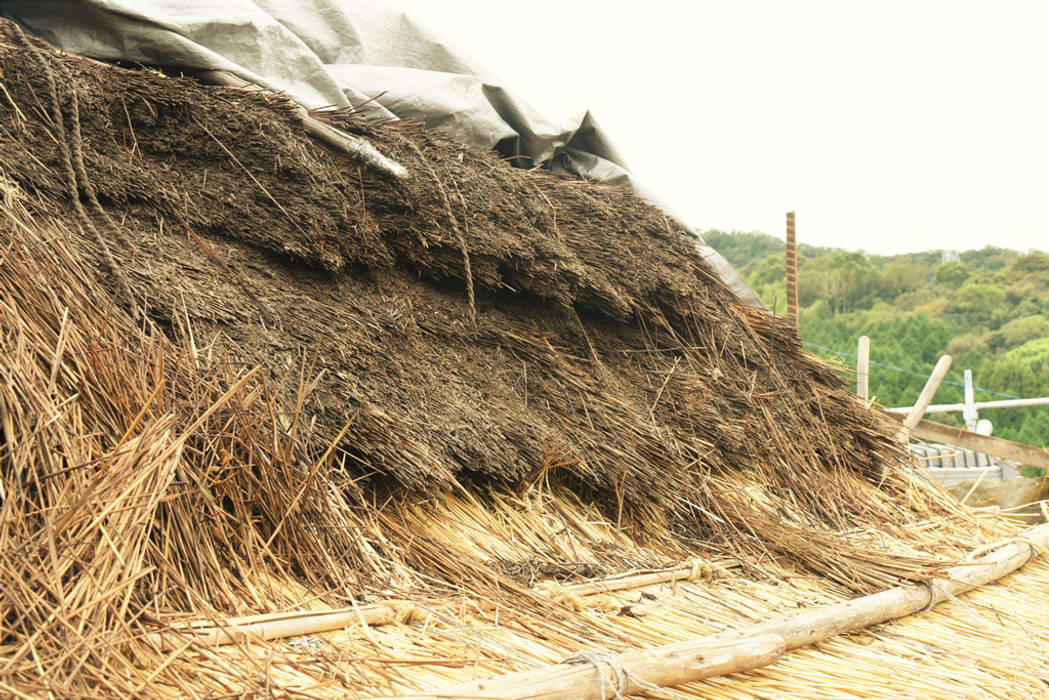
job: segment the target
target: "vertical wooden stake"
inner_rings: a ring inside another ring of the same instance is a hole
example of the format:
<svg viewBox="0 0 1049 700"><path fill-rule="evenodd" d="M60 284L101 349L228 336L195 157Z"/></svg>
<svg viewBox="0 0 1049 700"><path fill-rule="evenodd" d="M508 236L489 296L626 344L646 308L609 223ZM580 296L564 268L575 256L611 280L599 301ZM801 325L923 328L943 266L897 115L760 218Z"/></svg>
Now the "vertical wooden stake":
<svg viewBox="0 0 1049 700"><path fill-rule="evenodd" d="M864 335L859 338L858 344L857 363L857 393L859 397L865 401L869 399L869 370L870 340L868 336Z"/></svg>
<svg viewBox="0 0 1049 700"><path fill-rule="evenodd" d="M972 373L971 368L964 370L964 403L963 416L968 431L974 431L978 420L978 412L975 403Z"/></svg>
<svg viewBox="0 0 1049 700"><path fill-rule="evenodd" d="M910 431L914 429L921 420L924 413L930 404L938 388L950 367L952 360L950 355L942 355L914 405L903 421L903 427L899 435L900 439L905 442L909 441Z"/></svg>
<svg viewBox="0 0 1049 700"><path fill-rule="evenodd" d="M788 314L795 328L798 328L798 297L797 274L797 249L795 229L795 212L786 212L786 287Z"/></svg>

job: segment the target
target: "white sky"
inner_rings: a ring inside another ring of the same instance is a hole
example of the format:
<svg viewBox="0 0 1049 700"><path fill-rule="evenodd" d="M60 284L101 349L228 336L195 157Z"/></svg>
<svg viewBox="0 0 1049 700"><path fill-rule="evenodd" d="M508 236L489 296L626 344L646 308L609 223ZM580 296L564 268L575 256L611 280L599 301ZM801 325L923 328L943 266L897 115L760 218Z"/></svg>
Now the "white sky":
<svg viewBox="0 0 1049 700"><path fill-rule="evenodd" d="M548 116L556 118L590 107L640 181L699 229L756 230L783 236L784 211L796 209L800 242L885 253L945 248L964 250L989 244L1020 249L1049 247L1049 2L894 1L671 1L619 2L584 0L399 0L402 5Z"/></svg>

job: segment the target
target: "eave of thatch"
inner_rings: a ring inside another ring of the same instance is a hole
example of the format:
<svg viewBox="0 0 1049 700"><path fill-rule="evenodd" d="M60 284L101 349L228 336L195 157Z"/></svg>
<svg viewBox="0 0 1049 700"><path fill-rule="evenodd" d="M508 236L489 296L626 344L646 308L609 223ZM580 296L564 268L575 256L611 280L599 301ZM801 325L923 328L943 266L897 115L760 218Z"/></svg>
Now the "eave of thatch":
<svg viewBox="0 0 1049 700"><path fill-rule="evenodd" d="M582 650L625 652L708 636L852 599L848 590L774 562L761 563L762 580L746 575L732 562L713 562L677 573L674 581L607 592L579 594L580 584L539 581L528 596L515 591L396 598L402 614L367 628L353 620L344 629L268 641L245 640L235 645L190 645L177 660L187 672L198 664L223 669L206 674L213 687L236 686L264 663L270 688L321 696L427 695L460 683L558 663ZM903 695L942 698L965 696L975 690L1005 697L1031 697L1041 694L1049 667L1044 652L1049 636L1039 600L1049 579L1047 560L1037 558L1015 574L939 604L934 609L792 651L768 667L676 687L672 691L690 697L886 697ZM535 503L505 499L498 508L458 503L446 510L425 508L403 517L418 518L419 534L471 541L477 547L526 562L537 550L535 543L519 537L523 530L550 536L549 519ZM912 524L935 549L962 558L980 542L1009 537L1016 528L987 511L965 520L942 519ZM595 547L615 530L607 523L592 523ZM500 523L481 536L470 528L473 522ZM583 520L585 511L567 501L560 508ZM859 542L884 538L880 533L853 533ZM589 556L584 540L576 543L576 556Z"/></svg>

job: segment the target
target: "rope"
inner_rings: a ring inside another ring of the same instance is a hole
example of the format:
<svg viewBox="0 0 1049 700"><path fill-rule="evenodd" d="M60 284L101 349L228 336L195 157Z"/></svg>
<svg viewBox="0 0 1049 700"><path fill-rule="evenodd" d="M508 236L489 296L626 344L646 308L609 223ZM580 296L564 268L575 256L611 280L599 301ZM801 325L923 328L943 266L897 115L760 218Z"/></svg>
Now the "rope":
<svg viewBox="0 0 1049 700"><path fill-rule="evenodd" d="M83 231L91 234L100 248L110 273L116 278L118 289L124 292L129 302L132 317L138 320L141 314L129 279L113 255L105 239L94 223L81 202L80 195L81 189L89 205L104 219L119 243L128 243L117 225L100 204L84 163L78 98L72 76L59 58L49 60L44 51L26 36L17 23L10 23L10 28L14 40L24 47L29 55L41 70L47 86L51 121L62 156L63 174L72 203ZM66 129L59 87L55 77L55 72L60 73L69 90L69 105L72 139Z"/></svg>
<svg viewBox="0 0 1049 700"><path fill-rule="evenodd" d="M940 601L940 590L937 585L939 579L934 578L924 583L930 592L930 601L921 612L925 613L931 611ZM950 598L954 599L954 596L946 591L942 591L948 594Z"/></svg>
<svg viewBox="0 0 1049 700"><path fill-rule="evenodd" d="M707 581L712 580L716 569L708 562L702 559L697 558L689 562L690 568L690 573L687 580L700 580Z"/></svg>
<svg viewBox="0 0 1049 700"><path fill-rule="evenodd" d="M559 664L570 665L593 665L600 679L600 694L602 698L610 697L616 700L624 700L624 694L629 688L631 684L647 692L658 694L674 698L684 698L679 694L644 680L630 673L623 665L621 655L607 650L590 650L575 653L562 660ZM611 690L611 695L607 693L606 676L602 665L606 666L611 670L615 685Z"/></svg>

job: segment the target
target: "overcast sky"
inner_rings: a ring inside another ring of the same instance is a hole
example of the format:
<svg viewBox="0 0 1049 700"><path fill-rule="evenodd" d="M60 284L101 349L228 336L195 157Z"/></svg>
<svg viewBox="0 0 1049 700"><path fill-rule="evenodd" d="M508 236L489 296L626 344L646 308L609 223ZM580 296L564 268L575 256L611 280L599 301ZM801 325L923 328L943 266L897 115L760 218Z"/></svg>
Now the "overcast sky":
<svg viewBox="0 0 1049 700"><path fill-rule="evenodd" d="M782 236L785 211L797 210L799 241L886 253L943 248L963 250L990 244L1021 249L1049 247L1049 2L886 1L868 2L723 1L719 2L539 0L511 3L488 0L400 0L402 5L550 117L559 117L590 107L639 179L698 229L755 230Z"/></svg>

